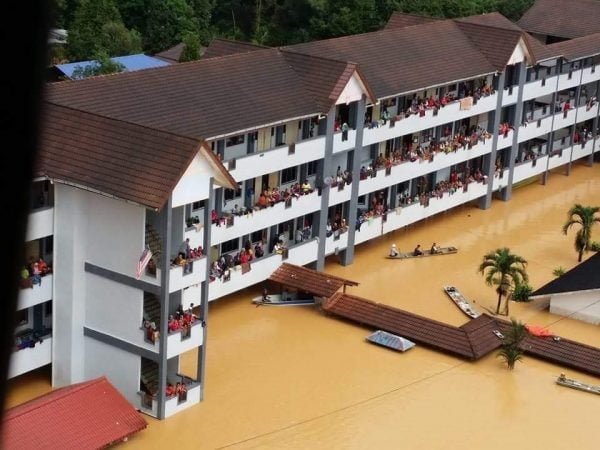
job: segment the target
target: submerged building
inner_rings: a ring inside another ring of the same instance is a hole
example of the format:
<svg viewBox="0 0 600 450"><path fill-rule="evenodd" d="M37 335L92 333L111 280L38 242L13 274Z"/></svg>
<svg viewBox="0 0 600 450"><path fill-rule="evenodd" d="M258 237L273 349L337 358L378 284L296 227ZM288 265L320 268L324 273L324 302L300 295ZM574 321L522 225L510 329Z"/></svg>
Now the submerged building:
<svg viewBox="0 0 600 450"><path fill-rule="evenodd" d="M338 254L342 264L352 264L355 246L469 202L489 209L494 197L509 201L516 185L538 179L543 183L557 167L568 174L573 164L592 164L599 147L597 94L600 77L600 35L591 35L545 46L501 15L495 13L452 20L424 20L394 16L385 30L280 48L266 48L222 40L212 42L201 61L47 85L45 117L33 189L36 202L30 218L26 257L43 258L51 268L45 276L24 277L19 304L19 343L12 360L12 376L52 362L52 384L57 387L105 375L134 406L155 417L164 418L200 402L203 397L208 303L267 279L283 262L323 269L326 255ZM198 353L196 373L180 373L180 355L191 350Z"/></svg>

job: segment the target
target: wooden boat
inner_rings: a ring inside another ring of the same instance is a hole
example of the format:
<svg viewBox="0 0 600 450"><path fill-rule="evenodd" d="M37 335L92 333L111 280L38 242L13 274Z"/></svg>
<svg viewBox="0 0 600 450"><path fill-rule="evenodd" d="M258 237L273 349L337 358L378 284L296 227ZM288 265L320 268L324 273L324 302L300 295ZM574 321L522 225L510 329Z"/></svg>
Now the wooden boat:
<svg viewBox="0 0 600 450"><path fill-rule="evenodd" d="M305 297L299 298L296 292L290 292L292 293L278 294L268 294L268 299L265 301L261 295L252 299L252 303L258 305L285 306L296 306L315 305L316 301L315 297Z"/></svg>
<svg viewBox="0 0 600 450"><path fill-rule="evenodd" d="M424 250L422 255L415 256L413 252L400 253L396 256L392 256L388 255L385 257L388 259L401 259L416 258L420 258L430 256L437 256L453 254L458 252L458 248L451 246L447 247L440 247L438 252L432 254L430 249Z"/></svg>
<svg viewBox="0 0 600 450"><path fill-rule="evenodd" d="M460 292L456 287L452 286L445 286L443 289L454 303L467 315L472 318L477 318L482 314L474 308L470 303Z"/></svg>
<svg viewBox="0 0 600 450"><path fill-rule="evenodd" d="M381 330L377 330L377 331L366 337L366 340L375 344L383 346L397 351L404 352L415 346L415 343L405 338Z"/></svg>
<svg viewBox="0 0 600 450"><path fill-rule="evenodd" d="M562 374L557 378L556 383L560 385L587 392L591 393L600 394L600 386L583 383L570 378L566 378L564 374Z"/></svg>

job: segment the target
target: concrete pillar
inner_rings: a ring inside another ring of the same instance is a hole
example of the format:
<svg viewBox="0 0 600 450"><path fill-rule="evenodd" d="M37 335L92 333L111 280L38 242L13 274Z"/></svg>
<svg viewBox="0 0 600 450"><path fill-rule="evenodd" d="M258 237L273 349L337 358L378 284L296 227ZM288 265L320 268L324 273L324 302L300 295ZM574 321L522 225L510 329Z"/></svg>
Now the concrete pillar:
<svg viewBox="0 0 600 450"><path fill-rule="evenodd" d="M211 234L212 228L210 225L211 220L209 208L204 208L204 220L205 226L203 230L204 234L203 241L203 247L206 257L205 281L201 282L200 319L203 324L203 345L198 348L197 365L197 379L200 383L200 400L204 399L205 380L206 368L206 354L208 329L208 313L209 295L211 260L211 252L209 251L211 244ZM213 195L214 192L213 187L214 179L211 177L209 185L209 195Z"/></svg>
<svg viewBox="0 0 600 450"><path fill-rule="evenodd" d="M321 187L321 214L319 215L318 234L319 239L316 266L316 270L320 271L324 271L327 216L326 212L329 206L329 200L330 186L324 184L324 177L329 176L332 172L331 168L333 149L334 126L336 105L333 105L327 115L326 121L325 150L324 157L319 166L319 170L317 175L319 183Z"/></svg>
<svg viewBox="0 0 600 450"><path fill-rule="evenodd" d="M522 114L523 104L522 100L526 75L527 71L525 63L523 62L518 64L518 82L519 90L515 106L514 115L517 122L513 121L514 130L513 135L513 140L510 153L509 171L506 188L502 191L502 200L507 201L511 199L515 163L515 159L518 151L518 137ZM497 129L495 132L498 133Z"/></svg>
<svg viewBox="0 0 600 450"><path fill-rule="evenodd" d="M499 73L496 90L497 101L496 110L489 113L488 126L488 131L492 133L492 148L487 169L483 166L482 173L486 174L488 178L488 182L486 195L479 200L479 207L482 209L486 209L490 208L493 194L493 183L495 171L495 165L499 134L498 136L502 106L502 101L504 89L505 77L505 72ZM490 129L489 124L493 127Z"/></svg>
<svg viewBox="0 0 600 450"><path fill-rule="evenodd" d="M356 136L354 145L354 149L352 173L351 196L348 206L348 218L347 222L348 228L348 241L347 248L341 254L340 260L342 265L348 265L352 263L354 255L354 249L358 203L358 199L360 179L360 164L361 160L360 153L363 146L364 120L357 120ZM364 94L356 108L358 118L364 117L366 102Z"/></svg>
<svg viewBox="0 0 600 450"><path fill-rule="evenodd" d="M158 418L164 420L165 416L167 376L168 372L167 361L167 347L169 304L170 259L171 253L172 203L171 195L160 214L160 235L162 243L162 254L160 260L160 268L161 272L160 281L160 303L161 307L160 316L161 323L160 324L159 354L158 363L159 367L158 388L157 400L158 404Z"/></svg>

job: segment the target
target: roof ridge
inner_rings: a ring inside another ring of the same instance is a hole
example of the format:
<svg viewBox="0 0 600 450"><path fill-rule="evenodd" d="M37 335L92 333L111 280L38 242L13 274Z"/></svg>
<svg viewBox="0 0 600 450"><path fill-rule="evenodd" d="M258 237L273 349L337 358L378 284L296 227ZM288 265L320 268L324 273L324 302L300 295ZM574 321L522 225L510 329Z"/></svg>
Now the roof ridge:
<svg viewBox="0 0 600 450"><path fill-rule="evenodd" d="M269 49L274 48L276 47L267 46L260 44L256 44L244 41L222 37L215 37L211 42L212 44L212 42L217 40L227 42L238 44L243 44L245 45L257 47L263 49Z"/></svg>
<svg viewBox="0 0 600 450"><path fill-rule="evenodd" d="M520 29L508 28L494 25L490 25L472 22L465 21L460 18L455 18L457 19L452 19L455 23L459 24L470 25L479 27L484 28L491 28L501 30L516 32L521 34L525 33L525 30L524 30L519 27L518 28Z"/></svg>

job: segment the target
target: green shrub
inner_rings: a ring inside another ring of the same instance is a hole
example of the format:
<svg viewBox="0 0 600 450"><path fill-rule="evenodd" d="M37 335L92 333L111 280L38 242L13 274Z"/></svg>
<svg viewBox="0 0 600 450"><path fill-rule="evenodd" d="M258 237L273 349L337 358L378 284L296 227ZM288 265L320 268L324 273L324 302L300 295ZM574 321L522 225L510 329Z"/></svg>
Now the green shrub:
<svg viewBox="0 0 600 450"><path fill-rule="evenodd" d="M600 252L600 242L597 241L593 241L590 246L590 250L596 252Z"/></svg>
<svg viewBox="0 0 600 450"><path fill-rule="evenodd" d="M555 277L559 277L565 274L566 273L566 269L561 266L560 266L556 268L552 272Z"/></svg>
<svg viewBox="0 0 600 450"><path fill-rule="evenodd" d="M516 302L528 302L530 296L533 291L532 287L525 283L518 285L514 290L512 294L512 300Z"/></svg>

